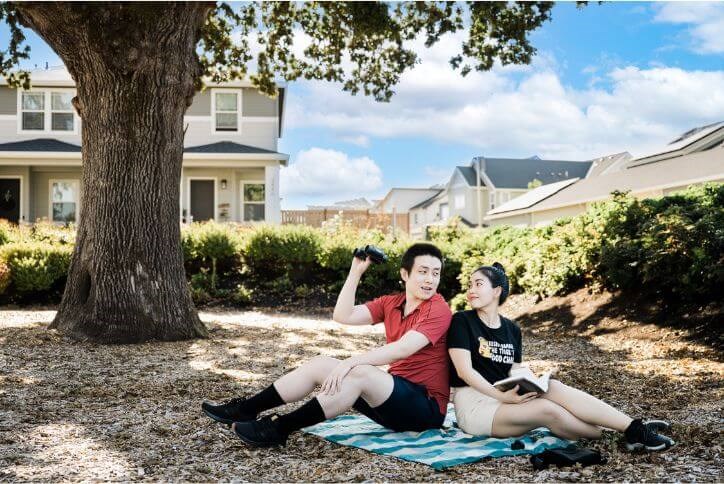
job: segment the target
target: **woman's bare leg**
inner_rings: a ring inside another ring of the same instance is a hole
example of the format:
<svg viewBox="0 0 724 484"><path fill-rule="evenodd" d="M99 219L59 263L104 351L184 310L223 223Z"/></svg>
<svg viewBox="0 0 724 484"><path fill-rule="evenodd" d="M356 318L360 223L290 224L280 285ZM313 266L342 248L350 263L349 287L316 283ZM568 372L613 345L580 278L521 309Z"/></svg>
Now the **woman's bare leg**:
<svg viewBox="0 0 724 484"><path fill-rule="evenodd" d="M563 407L579 419L589 424L603 427L622 432L626 430L632 421L630 417L606 403L587 393L572 387L566 385L556 380L550 380L549 390L542 397L555 403Z"/></svg>
<svg viewBox="0 0 724 484"><path fill-rule="evenodd" d="M531 430L543 426L549 428L553 434L566 439L576 440L580 438L599 439L602 431L597 427L589 424L577 418L561 406L549 400L538 398L529 402L521 404L502 404L496 412L493 421L492 432L493 436L502 438L522 435Z"/></svg>

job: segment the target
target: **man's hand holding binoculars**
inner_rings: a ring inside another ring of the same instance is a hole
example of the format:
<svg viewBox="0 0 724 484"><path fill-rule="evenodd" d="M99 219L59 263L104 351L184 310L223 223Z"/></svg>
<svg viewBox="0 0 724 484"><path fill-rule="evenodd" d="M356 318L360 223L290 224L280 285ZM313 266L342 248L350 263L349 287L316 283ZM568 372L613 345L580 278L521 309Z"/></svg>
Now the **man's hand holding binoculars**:
<svg viewBox="0 0 724 484"><path fill-rule="evenodd" d="M349 274L355 275L360 279L366 270L367 270L371 263L381 264L387 261L387 256L382 250L372 245L368 245L360 248L356 248L353 252L353 259Z"/></svg>

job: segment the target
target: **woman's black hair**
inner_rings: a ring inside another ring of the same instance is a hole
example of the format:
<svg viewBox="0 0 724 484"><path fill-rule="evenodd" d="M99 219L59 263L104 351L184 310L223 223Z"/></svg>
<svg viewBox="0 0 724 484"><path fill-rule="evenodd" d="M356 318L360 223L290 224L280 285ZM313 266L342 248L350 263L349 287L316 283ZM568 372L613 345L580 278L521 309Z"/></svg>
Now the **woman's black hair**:
<svg viewBox="0 0 724 484"><path fill-rule="evenodd" d="M492 288L501 287L501 292L499 298L499 305L502 305L508 297L510 288L509 281L502 264L496 262L491 266L482 266L476 269L473 273L480 272L490 281Z"/></svg>

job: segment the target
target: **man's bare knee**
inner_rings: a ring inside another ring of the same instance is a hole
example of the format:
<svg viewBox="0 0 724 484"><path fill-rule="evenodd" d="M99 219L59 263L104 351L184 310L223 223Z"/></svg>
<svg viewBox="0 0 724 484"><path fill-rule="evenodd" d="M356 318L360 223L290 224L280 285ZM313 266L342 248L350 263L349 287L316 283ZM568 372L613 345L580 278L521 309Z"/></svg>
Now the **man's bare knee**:
<svg viewBox="0 0 724 484"><path fill-rule="evenodd" d="M352 368L347 376L359 381L363 381L368 380L375 375L376 372L380 371L375 367L371 365L359 365Z"/></svg>

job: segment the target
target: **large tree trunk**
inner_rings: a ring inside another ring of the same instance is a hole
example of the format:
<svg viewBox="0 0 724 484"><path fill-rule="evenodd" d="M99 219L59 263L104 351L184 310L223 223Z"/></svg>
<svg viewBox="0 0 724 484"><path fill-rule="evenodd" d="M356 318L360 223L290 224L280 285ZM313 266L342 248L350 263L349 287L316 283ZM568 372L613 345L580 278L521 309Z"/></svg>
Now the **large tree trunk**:
<svg viewBox="0 0 724 484"><path fill-rule="evenodd" d="M183 116L193 97L201 68L195 50L210 4L195 3L173 4L116 4L29 3L17 5L23 21L45 39L61 57L76 82L77 92L74 104L82 119L82 178L81 211L76 244L61 305L51 327L78 339L109 343L127 343L151 340L175 340L206 336L206 330L192 303L185 276L180 239L179 212L179 193L183 148Z"/></svg>

